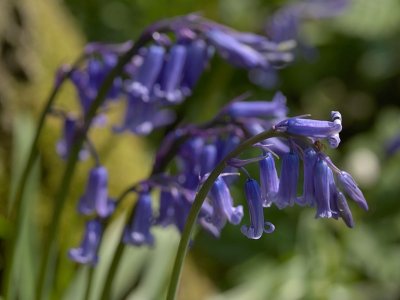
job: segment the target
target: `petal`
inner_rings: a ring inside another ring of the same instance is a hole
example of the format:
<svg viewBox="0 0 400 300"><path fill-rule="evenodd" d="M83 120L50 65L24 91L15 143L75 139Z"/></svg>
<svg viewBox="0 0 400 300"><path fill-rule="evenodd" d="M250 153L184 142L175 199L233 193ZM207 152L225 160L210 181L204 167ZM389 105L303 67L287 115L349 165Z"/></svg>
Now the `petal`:
<svg viewBox="0 0 400 300"><path fill-rule="evenodd" d="M279 179L277 173L273 156L269 152L264 159L259 161L260 179L261 192L261 196L263 201L263 207L269 207L272 203L274 198L279 189Z"/></svg>
<svg viewBox="0 0 400 300"><path fill-rule="evenodd" d="M281 209L287 206L292 206L296 200L297 186L298 179L299 175L299 158L297 154L293 152L282 155L281 178L280 176L279 188L278 192L274 201L277 207Z"/></svg>
<svg viewBox="0 0 400 300"><path fill-rule="evenodd" d="M68 255L70 259L76 262L83 264L88 264L95 265L98 260L97 252L101 241L102 235L102 228L101 223L97 220L91 220L86 223L86 230L83 239L79 248L74 248L69 250Z"/></svg>
<svg viewBox="0 0 400 300"><path fill-rule="evenodd" d="M151 196L149 192L140 192L134 211L132 220L130 225L125 228L123 239L124 243L139 246L144 245L148 245L152 246L154 243L154 238L150 231L152 221L152 217Z"/></svg>
<svg viewBox="0 0 400 300"><path fill-rule="evenodd" d="M365 198L363 194L350 174L344 171L341 171L338 176L339 182L345 193L357 203L357 205L366 211L368 210L368 205Z"/></svg>
<svg viewBox="0 0 400 300"><path fill-rule="evenodd" d="M254 179L247 179L245 186L245 190L246 200L248 205L250 217L250 226L245 225L241 227L241 232L247 237L251 239L259 239L262 235L264 231L264 218L262 202L259 185Z"/></svg>

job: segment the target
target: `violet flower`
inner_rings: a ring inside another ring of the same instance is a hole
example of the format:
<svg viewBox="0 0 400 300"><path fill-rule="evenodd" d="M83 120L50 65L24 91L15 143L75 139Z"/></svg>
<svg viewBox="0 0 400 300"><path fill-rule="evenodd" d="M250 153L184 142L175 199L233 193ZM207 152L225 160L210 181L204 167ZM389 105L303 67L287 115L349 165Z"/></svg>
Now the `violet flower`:
<svg viewBox="0 0 400 300"><path fill-rule="evenodd" d="M314 206L315 204L315 191L314 184L315 170L315 166L317 159L317 152L312 148L310 147L304 150L303 165L304 174L303 179L303 195L297 199L297 203L303 206L303 205Z"/></svg>
<svg viewBox="0 0 400 300"><path fill-rule="evenodd" d="M203 40L199 39L194 41L187 46L187 50L186 61L183 72L182 85L182 89L185 95L189 95L197 83L201 75L205 69L212 55L211 47Z"/></svg>
<svg viewBox="0 0 400 300"><path fill-rule="evenodd" d="M358 206L366 211L368 210L368 205L362 192L357 185L355 181L352 176L348 173L344 171L341 171L338 175L339 182L345 193L356 202Z"/></svg>
<svg viewBox="0 0 400 300"><path fill-rule="evenodd" d="M124 119L123 124L114 128L115 132L119 133L125 130L128 130L138 135L147 135L155 129L159 127L165 126L173 122L175 118L175 114L171 110L165 109L160 109L156 103L147 102L143 102L139 97L130 95L127 100L127 105Z"/></svg>
<svg viewBox="0 0 400 300"><path fill-rule="evenodd" d="M331 113L332 117L332 121L327 121L307 119L302 118L298 117L290 118L282 121L274 125L274 129L279 132L285 132L290 134L308 137L314 139L329 139L337 135L342 129L341 120L341 116L339 112L333 111ZM330 141L330 146L334 148L338 146L338 142L335 138L335 142Z"/></svg>
<svg viewBox="0 0 400 300"><path fill-rule="evenodd" d="M160 98L165 99L169 102L174 103L178 103L182 101L184 97L180 84L183 76L183 72L186 60L187 52L187 46L180 44L172 46L168 54L169 55L167 60L164 64L163 70L160 77L161 77L160 82L156 84L154 93L156 97Z"/></svg>
<svg viewBox="0 0 400 300"><path fill-rule="evenodd" d="M287 206L293 206L296 200L297 186L299 175L299 159L298 154L292 151L292 152L283 155L282 158L281 175L279 183L279 189L274 200L275 205L280 209L284 208Z"/></svg>
<svg viewBox="0 0 400 300"><path fill-rule="evenodd" d="M144 57L142 65L139 68L135 77L128 87L128 91L132 96L137 97L146 102L150 101L150 94L155 83L161 71L163 65L165 53L165 48L161 46L155 45L151 45L147 50L147 52Z"/></svg>
<svg viewBox="0 0 400 300"><path fill-rule="evenodd" d="M333 174L331 170L327 164L323 159L319 159L316 163L315 168L314 181L315 197L317 209L316 216L318 218L332 218L332 212L330 206L331 189L331 185L333 180Z"/></svg>
<svg viewBox="0 0 400 300"><path fill-rule="evenodd" d="M70 115L66 115L64 119L63 137L57 142L56 147L56 152L62 159L66 160L68 157L74 143L76 134L79 129L79 122L80 122L77 118ZM89 156L89 152L85 147L79 151L79 160L86 160Z"/></svg>
<svg viewBox="0 0 400 300"><path fill-rule="evenodd" d="M264 217L262 201L261 197L260 190L258 183L253 179L247 179L245 185L245 191L246 199L248 206L250 217L250 226L244 225L241 228L241 232L247 237L251 239L259 239L262 235L264 231Z"/></svg>
<svg viewBox="0 0 400 300"><path fill-rule="evenodd" d="M277 92L273 97L272 101L242 101L234 102L228 105L223 111L228 115L234 118L243 117L256 117L265 118L278 117L282 117L286 116L287 111L286 102L286 98L281 92Z"/></svg>
<svg viewBox="0 0 400 300"><path fill-rule="evenodd" d="M91 220L86 223L86 230L82 241L80 247L76 248L70 249L68 253L69 258L74 261L83 264L87 264L94 265L98 262L98 257L97 253L101 241L102 235L102 227L101 223L97 220Z"/></svg>
<svg viewBox="0 0 400 300"><path fill-rule="evenodd" d="M261 191L261 195L263 202L263 207L270 207L279 189L279 180L276 169L274 159L271 153L267 153L265 158L259 161L260 181Z"/></svg>
<svg viewBox="0 0 400 300"><path fill-rule="evenodd" d="M251 47L245 44L241 43L231 35L227 33L217 29L213 29L207 33L207 37L210 41L218 50L223 58L227 59L230 63L236 66L244 68L249 69L257 67L265 67L269 64L267 60L262 54Z"/></svg>
<svg viewBox="0 0 400 300"><path fill-rule="evenodd" d="M90 171L85 193L80 199L78 206L78 209L81 214L88 215L96 213L102 218L107 217L114 211L115 206L114 202L108 196L108 173L106 168L102 166L97 166Z"/></svg>
<svg viewBox="0 0 400 300"><path fill-rule="evenodd" d="M218 222L218 220L223 219L228 220L229 223L236 225L240 223L243 216L243 207L241 206L233 207L233 200L228 187L222 177L218 177L214 183L210 191L209 195L213 209L213 213L211 217L211 223Z"/></svg>
<svg viewBox="0 0 400 300"><path fill-rule="evenodd" d="M341 217L345 223L349 228L353 228L354 226L354 221L349 207L345 197L342 192L338 192L336 196L336 201L338 210Z"/></svg>
<svg viewBox="0 0 400 300"><path fill-rule="evenodd" d="M160 194L159 214L156 220L156 224L165 227L174 223L175 217L175 211L174 204L178 196L177 193L167 190L162 190Z"/></svg>
<svg viewBox="0 0 400 300"><path fill-rule="evenodd" d="M144 191L139 193L137 201L134 210L132 218L131 223L125 228L123 236L123 243L129 244L137 246L146 245L152 246L154 243L154 238L150 230L152 222L152 216L151 197L150 192Z"/></svg>

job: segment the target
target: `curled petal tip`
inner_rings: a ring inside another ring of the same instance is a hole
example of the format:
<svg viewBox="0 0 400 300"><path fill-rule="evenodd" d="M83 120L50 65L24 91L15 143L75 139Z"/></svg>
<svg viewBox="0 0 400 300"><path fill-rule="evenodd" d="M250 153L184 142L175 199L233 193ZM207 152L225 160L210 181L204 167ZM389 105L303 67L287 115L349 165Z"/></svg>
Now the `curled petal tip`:
<svg viewBox="0 0 400 300"><path fill-rule="evenodd" d="M268 234L273 233L275 230L275 225L270 222L266 221L268 222L265 222L265 225L264 232Z"/></svg>

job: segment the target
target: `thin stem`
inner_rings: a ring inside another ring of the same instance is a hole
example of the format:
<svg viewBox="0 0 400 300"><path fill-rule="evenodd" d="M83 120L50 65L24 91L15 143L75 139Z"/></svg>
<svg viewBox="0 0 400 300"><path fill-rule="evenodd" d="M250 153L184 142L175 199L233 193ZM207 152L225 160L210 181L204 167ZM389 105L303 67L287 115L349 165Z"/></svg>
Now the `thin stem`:
<svg viewBox="0 0 400 300"><path fill-rule="evenodd" d="M176 259L174 264L167 296L167 300L175 300L181 273L183 266L183 262L188 250L188 247L197 217L204 202L206 197L215 181L225 168L229 159L236 157L245 150L254 144L271 137L286 136L286 135L270 130L261 133L246 140L231 152L216 166L199 190L192 205L186 222L178 248Z"/></svg>
<svg viewBox="0 0 400 300"><path fill-rule="evenodd" d="M100 300L106 300L110 299L112 285L115 274L118 268L123 255L123 253L125 249L125 244L121 242L119 242L116 250L109 270L107 274L106 280L105 280Z"/></svg>
<svg viewBox="0 0 400 300"><path fill-rule="evenodd" d="M99 156L96 150L95 146L89 137L87 135L86 140L86 142L90 153L95 161L96 167L99 167L101 165Z"/></svg>
<svg viewBox="0 0 400 300"><path fill-rule="evenodd" d="M91 291L93 280L95 267L91 266L89 266L88 275L87 281L85 294L84 296L84 300L89 300L90 298Z"/></svg>
<svg viewBox="0 0 400 300"><path fill-rule="evenodd" d="M16 221L15 232L10 242L10 246L8 250L9 253L6 265L4 285L3 284L4 292L4 299L10 299L11 295L12 276L15 262L16 248L23 221L21 217L20 210L21 203L23 198L26 185L30 174L38 156L38 148L39 138L42 132L47 114L51 111L52 106L58 94L63 83L70 75L73 70L84 60L85 56L83 55L78 58L69 71L64 74L54 86L48 97L46 104L41 114L37 125L35 135L30 150L29 156L24 169L16 191L16 194L9 213L9 217L12 218L15 214Z"/></svg>

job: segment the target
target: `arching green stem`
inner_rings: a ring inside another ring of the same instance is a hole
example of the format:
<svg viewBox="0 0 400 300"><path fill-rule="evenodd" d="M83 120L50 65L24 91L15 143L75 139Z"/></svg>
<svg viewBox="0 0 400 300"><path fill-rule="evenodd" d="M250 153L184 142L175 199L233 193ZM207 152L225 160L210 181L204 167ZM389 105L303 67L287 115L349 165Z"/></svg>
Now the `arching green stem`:
<svg viewBox="0 0 400 300"><path fill-rule="evenodd" d="M183 262L188 250L189 243L194 227L196 221L201 208L211 188L215 181L225 168L229 159L236 157L254 144L271 137L286 136L271 130L269 131L263 132L244 141L221 161L210 174L197 193L189 213L181 238L178 248L176 259L174 264L167 296L167 300L175 300L183 266Z"/></svg>

